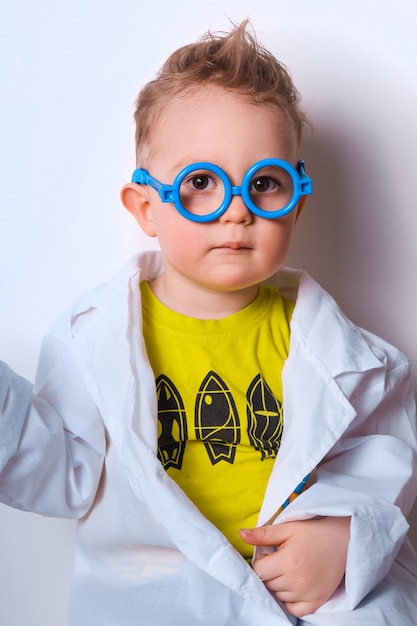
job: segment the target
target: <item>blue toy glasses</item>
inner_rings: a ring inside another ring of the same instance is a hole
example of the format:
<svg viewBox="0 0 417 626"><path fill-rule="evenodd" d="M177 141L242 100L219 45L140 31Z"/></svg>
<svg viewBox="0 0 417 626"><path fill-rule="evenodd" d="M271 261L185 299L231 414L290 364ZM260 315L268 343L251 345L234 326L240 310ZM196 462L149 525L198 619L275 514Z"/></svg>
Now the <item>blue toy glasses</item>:
<svg viewBox="0 0 417 626"><path fill-rule="evenodd" d="M145 169L135 169L131 182L139 184L148 184L157 191L162 201L173 203L180 214L187 219L196 222L212 222L225 213L235 195L240 195L247 208L254 214L269 219L279 218L291 212L299 201L300 197L312 194L312 180L306 175L303 161L299 161L296 169L289 163L280 159L271 158L258 161L247 170L240 186L233 186L227 174L217 165L207 162L196 162L185 167L177 174L172 185L163 184L154 178Z"/></svg>

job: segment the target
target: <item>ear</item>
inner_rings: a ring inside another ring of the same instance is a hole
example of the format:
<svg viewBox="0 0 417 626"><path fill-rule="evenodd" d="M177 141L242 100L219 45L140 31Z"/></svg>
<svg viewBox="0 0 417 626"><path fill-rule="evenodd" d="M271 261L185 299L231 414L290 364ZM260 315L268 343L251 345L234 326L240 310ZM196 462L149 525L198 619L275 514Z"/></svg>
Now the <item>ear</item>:
<svg viewBox="0 0 417 626"><path fill-rule="evenodd" d="M301 196L300 200L299 200L297 208L297 212L295 220L297 222L300 216L303 209L305 203L307 199L307 196Z"/></svg>
<svg viewBox="0 0 417 626"><path fill-rule="evenodd" d="M152 213L148 196L148 188L144 186L134 183L127 183L121 190L120 195L122 203L126 209L130 212L141 228L149 237L157 237Z"/></svg>

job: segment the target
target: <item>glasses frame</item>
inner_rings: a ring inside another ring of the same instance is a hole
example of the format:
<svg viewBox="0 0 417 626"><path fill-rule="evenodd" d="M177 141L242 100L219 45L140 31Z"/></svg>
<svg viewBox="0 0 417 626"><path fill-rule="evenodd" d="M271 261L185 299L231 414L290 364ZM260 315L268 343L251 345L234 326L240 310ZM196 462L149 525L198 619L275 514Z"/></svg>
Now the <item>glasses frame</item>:
<svg viewBox="0 0 417 626"><path fill-rule="evenodd" d="M250 166L244 175L240 186L233 186L226 172L217 165L207 162L198 162L187 165L176 176L172 185L162 183L150 175L147 170L141 168L134 170L131 182L142 185L148 184L157 191L162 203L173 203L178 212L189 221L204 223L215 221L223 215L230 205L234 196L241 196L243 201L250 212L258 216L269 219L274 219L282 217L290 213L297 205L301 196L312 194L312 179L305 173L305 165L303 160L298 161L296 168L286 161L281 159L270 158L261 160ZM225 191L223 201L217 209L208 215L196 215L187 210L181 202L180 192L181 184L193 171L203 170L214 173L223 183ZM288 204L276 211L266 211L258 207L252 200L250 196L250 183L257 171L265 167L272 167L270 166L283 168L291 177L293 184L293 194Z"/></svg>

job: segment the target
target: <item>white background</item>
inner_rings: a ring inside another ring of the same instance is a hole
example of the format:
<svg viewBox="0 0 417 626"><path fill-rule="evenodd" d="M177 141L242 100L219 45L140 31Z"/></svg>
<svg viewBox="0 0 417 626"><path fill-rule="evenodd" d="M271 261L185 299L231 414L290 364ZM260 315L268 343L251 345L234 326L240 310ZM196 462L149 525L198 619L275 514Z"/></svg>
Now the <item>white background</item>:
<svg viewBox="0 0 417 626"><path fill-rule="evenodd" d="M139 0L2 0L0 8L0 286L0 356L21 374L33 379L41 338L52 320L81 292L106 279L138 249L156 244L141 234L130 216L120 207L119 190L134 169L132 106L139 87L152 77L168 54L175 48L194 40L208 29L228 29L227 15L236 22L249 15L262 42L289 66L316 130L306 138L303 154L315 186L314 196L306 205L288 262L305 268L332 292L352 320L391 341L408 354L417 374L417 199L414 187L417 177L417 49L415 0L352 0L343 3L332 0L213 0L209 2L154 0L145 3ZM64 626L72 562L73 522L53 520L0 507L0 626ZM417 545L417 515L410 531Z"/></svg>

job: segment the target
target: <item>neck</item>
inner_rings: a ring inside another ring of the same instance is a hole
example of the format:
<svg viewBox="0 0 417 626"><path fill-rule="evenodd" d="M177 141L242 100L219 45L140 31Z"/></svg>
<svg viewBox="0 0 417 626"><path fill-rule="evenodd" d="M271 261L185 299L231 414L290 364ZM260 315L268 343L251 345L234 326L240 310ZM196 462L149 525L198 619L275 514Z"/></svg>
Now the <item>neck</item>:
<svg viewBox="0 0 417 626"><path fill-rule="evenodd" d="M202 285L189 285L180 281L175 285L165 280L165 275L161 275L151 283L151 288L155 296L167 307L183 315L199 319L221 319L239 311L246 307L256 298L258 291L258 285L252 285L238 290L215 290Z"/></svg>

